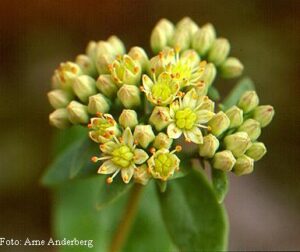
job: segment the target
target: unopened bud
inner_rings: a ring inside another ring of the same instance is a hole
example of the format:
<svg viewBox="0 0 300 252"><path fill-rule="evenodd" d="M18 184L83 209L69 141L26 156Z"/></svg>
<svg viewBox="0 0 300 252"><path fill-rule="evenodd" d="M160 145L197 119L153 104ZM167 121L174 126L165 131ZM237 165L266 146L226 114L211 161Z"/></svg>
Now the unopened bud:
<svg viewBox="0 0 300 252"><path fill-rule="evenodd" d="M192 19L188 17L185 17L181 19L176 25L176 29L183 29L188 31L191 36L198 30L198 26Z"/></svg>
<svg viewBox="0 0 300 252"><path fill-rule="evenodd" d="M115 56L113 54L105 53L106 54L101 54L97 56L96 61L96 67L99 74L109 74L110 72L109 68L108 66L115 60Z"/></svg>
<svg viewBox="0 0 300 252"><path fill-rule="evenodd" d="M137 125L135 128L134 133L134 137L135 141L137 141L139 145L145 149L146 149L151 142L155 139L155 135L154 134L151 126L149 125Z"/></svg>
<svg viewBox="0 0 300 252"><path fill-rule="evenodd" d="M235 157L239 157L242 155L248 150L252 143L250 138L246 132L238 132L233 134L232 134L225 137L224 140L224 144L226 149L231 151L232 153Z"/></svg>
<svg viewBox="0 0 300 252"><path fill-rule="evenodd" d="M240 98L238 103L238 107L239 107L245 112L243 113L247 113L251 111L257 107L259 103L259 99L257 93L254 91L246 91Z"/></svg>
<svg viewBox="0 0 300 252"><path fill-rule="evenodd" d="M90 41L87 46L86 48L86 52L87 56L93 60L95 63L96 58L97 54L96 56L97 50L97 42L94 41Z"/></svg>
<svg viewBox="0 0 300 252"><path fill-rule="evenodd" d="M221 75L224 78L234 78L239 76L242 74L244 67L240 60L234 57L230 57L225 60L220 67Z"/></svg>
<svg viewBox="0 0 300 252"><path fill-rule="evenodd" d="M135 182L140 184L145 185L147 184L151 177L151 176L148 171L148 168L146 164L144 164L142 165L137 167L134 172L134 178Z"/></svg>
<svg viewBox="0 0 300 252"><path fill-rule="evenodd" d="M99 94L94 95L89 97L88 110L89 113L94 115L98 113L96 112L100 112L103 113L108 112L108 111L110 107L108 100L103 95L99 93Z"/></svg>
<svg viewBox="0 0 300 252"><path fill-rule="evenodd" d="M126 50L124 44L117 36L113 35L114 36L110 36L107 41L114 49L116 54L120 54L120 55L125 53Z"/></svg>
<svg viewBox="0 0 300 252"><path fill-rule="evenodd" d="M156 149L160 149L164 148L165 149L169 149L171 146L173 142L173 139L169 138L167 134L160 132L155 138L153 145Z"/></svg>
<svg viewBox="0 0 300 252"><path fill-rule="evenodd" d="M61 85L61 88L67 91L68 91L72 90L72 86L75 78L80 75L81 75L82 72L79 66L76 64L72 62L67 62L65 63L61 63L57 71L55 71L55 74L57 74Z"/></svg>
<svg viewBox="0 0 300 252"><path fill-rule="evenodd" d="M118 89L116 85L111 78L111 75L109 74L104 74L100 75L96 83L97 88L106 96L112 98L110 97L114 97L116 94Z"/></svg>
<svg viewBox="0 0 300 252"><path fill-rule="evenodd" d="M53 75L51 79L51 85L52 89L57 89L61 88L60 78L58 72L58 70L55 70Z"/></svg>
<svg viewBox="0 0 300 252"><path fill-rule="evenodd" d="M157 131L160 131L169 125L170 121L171 121L169 108L167 107L156 106L153 110L151 115L149 119L149 122L155 127Z"/></svg>
<svg viewBox="0 0 300 252"><path fill-rule="evenodd" d="M83 74L89 75L93 77L95 77L97 74L97 70L94 63L92 59L86 55L81 54L76 57L76 62L80 67L82 70Z"/></svg>
<svg viewBox="0 0 300 252"><path fill-rule="evenodd" d="M162 19L157 23L157 27L161 28L164 32L167 38L168 43L169 42L173 35L174 31L174 27L173 23L168 20L164 18Z"/></svg>
<svg viewBox="0 0 300 252"><path fill-rule="evenodd" d="M233 106L226 111L226 115L227 115L230 121L230 125L229 128L234 128L240 126L243 122L243 111L236 106Z"/></svg>
<svg viewBox="0 0 300 252"><path fill-rule="evenodd" d="M214 41L214 42L208 53L208 59L209 61L214 63L217 67L218 66L223 63L226 59L229 53L230 49L230 45L227 39L223 38L219 38Z"/></svg>
<svg viewBox="0 0 300 252"><path fill-rule="evenodd" d="M93 95L97 93L95 81L94 79L87 75L83 75L76 77L73 84L73 90L76 95L81 101L85 103L88 102L89 96Z"/></svg>
<svg viewBox="0 0 300 252"><path fill-rule="evenodd" d="M135 46L137 47L132 47L128 53L128 54L132 59L140 64L144 72L145 71L149 69L149 60L147 55L143 48L139 47Z"/></svg>
<svg viewBox="0 0 300 252"><path fill-rule="evenodd" d="M200 78L200 80L204 82L206 86L206 87L210 87L215 79L217 72L215 65L212 63L210 63L205 66L205 69L203 73Z"/></svg>
<svg viewBox="0 0 300 252"><path fill-rule="evenodd" d="M131 58L129 55L123 55L125 56L116 59L110 66L110 70L112 77L113 81L118 85L120 86L124 84L132 85L136 85L140 83L141 73L141 67L139 63Z"/></svg>
<svg viewBox="0 0 300 252"><path fill-rule="evenodd" d="M138 124L137 114L134 110L124 109L123 110L119 118L119 122L120 124L124 129L128 127L132 129Z"/></svg>
<svg viewBox="0 0 300 252"><path fill-rule="evenodd" d="M218 136L222 134L223 132L227 130L230 124L230 121L226 114L224 112L220 111L208 122L208 126L209 125L211 129L211 133L216 136Z"/></svg>
<svg viewBox="0 0 300 252"><path fill-rule="evenodd" d="M139 106L141 104L140 91L138 87L133 85L128 85L124 84L119 90L117 94L118 97L121 102L125 108L130 108Z"/></svg>
<svg viewBox="0 0 300 252"><path fill-rule="evenodd" d="M210 134L203 138L203 144L200 144L199 147L199 154L201 157L212 158L215 154L215 153L219 147L219 141L214 135Z"/></svg>
<svg viewBox="0 0 300 252"><path fill-rule="evenodd" d="M246 155L255 160L256 161L260 160L265 154L266 154L267 150L264 144L265 143L259 142L254 142L251 147L247 150Z"/></svg>
<svg viewBox="0 0 300 252"><path fill-rule="evenodd" d="M253 119L247 119L238 129L239 132L246 132L249 136L252 141L254 141L259 137L261 133L261 129L260 124L259 122Z"/></svg>
<svg viewBox="0 0 300 252"><path fill-rule="evenodd" d="M198 54L195 50L191 49L188 49L181 53L180 57L180 61L184 62L184 63L189 65L189 67L194 68L199 68L200 58ZM205 66L206 68L206 63Z"/></svg>
<svg viewBox="0 0 300 252"><path fill-rule="evenodd" d="M275 113L274 109L272 106L268 105L261 105L263 106L259 106L254 109L253 118L254 119L260 123L260 125L262 128L267 126L272 120Z"/></svg>
<svg viewBox="0 0 300 252"><path fill-rule="evenodd" d="M68 117L71 123L72 122L74 124L87 124L89 120L89 118L87 110L87 106L83 105L80 103L76 101L72 101L68 106L67 109L68 113Z"/></svg>
<svg viewBox="0 0 300 252"><path fill-rule="evenodd" d="M233 167L236 161L236 160L231 151L227 150L225 150L223 151L217 152L214 156L212 163L214 168L217 169L224 171L230 171Z"/></svg>
<svg viewBox="0 0 300 252"><path fill-rule="evenodd" d="M47 93L48 99L52 107L56 109L66 107L72 99L72 95L70 93L60 89L56 89L51 91Z"/></svg>
<svg viewBox="0 0 300 252"><path fill-rule="evenodd" d="M50 124L60 129L64 129L70 126L70 122L69 122L67 109L63 108L58 108L60 109L57 109L49 115L49 118Z"/></svg>
<svg viewBox="0 0 300 252"><path fill-rule="evenodd" d="M159 53L163 48L167 46L168 40L167 36L164 31L161 27L156 26L153 30L151 34L150 42L151 48L154 53Z"/></svg>
<svg viewBox="0 0 300 252"><path fill-rule="evenodd" d="M192 47L198 52L200 56L204 56L208 51L211 47L216 37L216 33L214 28L212 24L208 23L197 30L198 31L194 34L192 42Z"/></svg>
<svg viewBox="0 0 300 252"><path fill-rule="evenodd" d="M254 166L254 160L251 158L245 155L243 155L237 159L233 169L233 172L238 176L249 174L253 172Z"/></svg>
<svg viewBox="0 0 300 252"><path fill-rule="evenodd" d="M188 49L190 46L190 34L188 30L182 28L180 29L176 29L174 33L170 43L174 48L178 48L182 51Z"/></svg>
<svg viewBox="0 0 300 252"><path fill-rule="evenodd" d="M204 100L199 107L199 110L207 110L213 112L214 112L215 104L211 99L204 99Z"/></svg>

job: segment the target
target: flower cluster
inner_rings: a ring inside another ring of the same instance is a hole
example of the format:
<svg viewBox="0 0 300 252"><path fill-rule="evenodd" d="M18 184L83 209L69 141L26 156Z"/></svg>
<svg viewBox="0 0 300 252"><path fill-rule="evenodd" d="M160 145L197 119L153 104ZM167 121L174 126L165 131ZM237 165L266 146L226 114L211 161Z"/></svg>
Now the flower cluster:
<svg viewBox="0 0 300 252"><path fill-rule="evenodd" d="M133 180L144 185L151 179L167 181L180 169L180 159L177 153L182 150L182 140L185 140L188 144L198 146L199 152L198 158L208 159L214 168L226 171L232 170L238 175L249 173L253 170L253 162L258 160L267 152L264 144L257 141L262 128L268 125L275 113L271 106L258 106L258 98L255 92L246 92L237 104L225 111L216 111L215 103L208 94L218 73L222 78L232 78L240 76L243 70L243 65L237 58L229 57L230 45L227 39L217 38L215 28L210 23L200 27L189 18L184 18L175 25L166 19L160 20L153 29L150 42L154 55L151 59L141 47L133 47L127 52L121 40L115 36L110 37L107 41L91 42L87 45L86 53L78 56L74 62L61 63L52 78L53 90L48 93L49 102L55 110L49 115L50 123L58 128L65 128L75 124L87 125L89 129L89 138L100 146L101 156L91 158L95 162L102 161L97 173L110 175L107 179L107 183L112 183L115 176L120 173L124 182L128 183Z"/></svg>

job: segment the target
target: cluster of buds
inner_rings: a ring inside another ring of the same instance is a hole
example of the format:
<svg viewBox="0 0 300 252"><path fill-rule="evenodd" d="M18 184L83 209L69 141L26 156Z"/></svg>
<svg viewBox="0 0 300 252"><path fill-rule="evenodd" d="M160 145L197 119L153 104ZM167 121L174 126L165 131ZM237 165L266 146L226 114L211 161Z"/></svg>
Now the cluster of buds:
<svg viewBox="0 0 300 252"><path fill-rule="evenodd" d="M264 144L257 141L263 127L268 126L275 112L271 106L259 106L259 101L255 92L246 92L237 104L226 111L215 111L215 102L210 99L208 90L212 86L218 72L224 78L238 77L243 72L243 66L237 58L229 57L230 45L227 39L217 38L215 28L210 23L200 27L189 18L184 18L175 25L165 19L160 20L153 29L150 43L155 55L150 59L141 47L132 47L127 53L121 40L115 36L111 36L107 41L91 42L87 45L86 53L78 56L74 62L61 63L58 69L54 72L52 90L48 94L49 101L55 111L50 114L50 123L58 128L65 128L75 124L88 125L90 139L100 146L101 156L91 158L95 162L102 161L97 173L110 175L106 181L111 184L119 172L124 182L128 184L131 180L144 185L151 179L167 181L180 169L180 160L177 154L181 149L181 139L192 145L198 145L200 158L209 160L214 168L234 172L239 175L250 173L253 169L253 162L258 160L267 152Z"/></svg>
<svg viewBox="0 0 300 252"><path fill-rule="evenodd" d="M257 141L258 138L261 134L261 129L267 126L271 121L274 115L274 110L272 106L268 105L259 105L259 99L255 91L246 91L240 98L237 105L233 106L224 112L222 110L218 113L210 120L208 124L211 128L211 134L204 137L204 143L199 146L199 155L210 160L213 167L224 171L233 171L237 176L248 174L252 172L254 167L254 161L258 161L265 155L267 151L264 143Z"/></svg>

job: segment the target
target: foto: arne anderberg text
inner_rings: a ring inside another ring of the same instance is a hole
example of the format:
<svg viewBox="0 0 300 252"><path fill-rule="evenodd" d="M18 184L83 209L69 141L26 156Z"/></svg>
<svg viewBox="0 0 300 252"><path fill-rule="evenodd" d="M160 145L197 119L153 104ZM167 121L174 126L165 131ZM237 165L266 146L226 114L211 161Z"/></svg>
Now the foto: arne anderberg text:
<svg viewBox="0 0 300 252"><path fill-rule="evenodd" d="M28 238L23 242L22 240L12 239L13 238L7 239L2 237L1 239L0 237L0 246L84 246L89 248L93 248L93 240L79 240L75 238L71 240L65 238L61 240L56 240L52 238L49 238L49 240L35 240Z"/></svg>

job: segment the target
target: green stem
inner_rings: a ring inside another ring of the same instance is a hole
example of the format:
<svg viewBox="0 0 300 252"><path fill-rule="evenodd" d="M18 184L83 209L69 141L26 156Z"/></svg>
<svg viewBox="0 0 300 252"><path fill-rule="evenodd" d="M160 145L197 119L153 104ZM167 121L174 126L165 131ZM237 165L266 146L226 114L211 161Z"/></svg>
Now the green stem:
<svg viewBox="0 0 300 252"><path fill-rule="evenodd" d="M139 202L143 187L142 185L136 183L133 187L125 211L113 238L110 245L109 250L111 252L119 252L122 248L128 236L135 216L138 209Z"/></svg>

